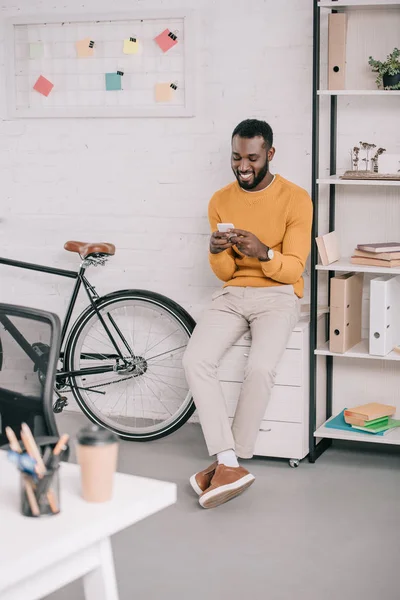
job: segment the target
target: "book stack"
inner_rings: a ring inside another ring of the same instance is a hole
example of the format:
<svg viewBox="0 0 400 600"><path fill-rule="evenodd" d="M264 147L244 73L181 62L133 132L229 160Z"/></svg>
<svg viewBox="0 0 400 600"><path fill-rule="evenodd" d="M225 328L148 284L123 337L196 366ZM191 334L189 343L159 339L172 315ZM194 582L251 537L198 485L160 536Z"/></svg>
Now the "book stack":
<svg viewBox="0 0 400 600"><path fill-rule="evenodd" d="M391 268L400 266L400 242L390 242L386 243L358 244L350 261L355 264L370 266L386 267Z"/></svg>
<svg viewBox="0 0 400 600"><path fill-rule="evenodd" d="M364 405L359 406L349 409L345 409L343 414L345 422L357 431L383 435L391 429L400 426L400 421L392 418L396 411L396 407L379 403L369 403Z"/></svg>

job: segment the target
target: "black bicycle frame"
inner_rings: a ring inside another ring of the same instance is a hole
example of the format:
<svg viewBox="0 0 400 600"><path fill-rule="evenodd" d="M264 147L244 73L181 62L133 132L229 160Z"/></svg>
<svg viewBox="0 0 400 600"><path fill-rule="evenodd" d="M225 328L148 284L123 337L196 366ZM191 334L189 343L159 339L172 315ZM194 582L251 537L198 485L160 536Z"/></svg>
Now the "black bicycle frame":
<svg viewBox="0 0 400 600"><path fill-rule="evenodd" d="M61 334L61 349L63 346L71 318L81 286L83 285L88 296L90 302L105 330L109 338L117 353L112 355L107 355L107 358L120 358L124 363L126 362L105 321L98 308L94 299L100 298L95 289L85 277L86 266L81 266L79 271L73 271L51 267L0 257L0 264L51 274L76 280L63 324ZM86 368L76 371L57 371L57 378L64 378L79 375L91 375L113 371L115 367L111 366L105 367L100 367ZM27 353L30 358L32 358L30 344L14 326L9 331L16 341ZM119 336L122 342L130 354L131 358L135 358L133 352L125 338L112 317L109 313L108 318ZM82 355L88 358L102 358L105 356L88 353ZM63 352L59 355L63 358ZM29 346L29 352L26 350Z"/></svg>

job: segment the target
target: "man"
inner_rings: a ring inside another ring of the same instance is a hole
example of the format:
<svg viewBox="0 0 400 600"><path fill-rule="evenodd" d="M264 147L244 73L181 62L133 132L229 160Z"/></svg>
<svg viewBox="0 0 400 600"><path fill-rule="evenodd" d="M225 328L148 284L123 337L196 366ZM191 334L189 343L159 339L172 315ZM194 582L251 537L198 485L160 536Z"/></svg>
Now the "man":
<svg viewBox="0 0 400 600"><path fill-rule="evenodd" d="M216 462L207 469L192 476L191 485L199 495L200 505L205 508L215 507L239 494L254 482L255 477L239 464L237 458L248 459L252 457L259 428L267 406L275 378L275 369L281 358L291 333L299 317L299 300L303 295L304 284L302 275L310 249L312 216L312 202L306 191L277 175L272 175L268 167L275 154L272 129L265 121L245 120L236 127L232 136L231 166L237 180L215 193L209 204L209 220L212 232L209 251L210 265L217 277L225 282L223 288L213 295L212 302L196 326L184 356L184 368L196 405L209 453L217 456ZM252 342L232 429L229 422L222 390L218 379L217 368L224 353L249 329L251 330ZM220 222L234 225L226 232L219 232L217 226Z"/></svg>

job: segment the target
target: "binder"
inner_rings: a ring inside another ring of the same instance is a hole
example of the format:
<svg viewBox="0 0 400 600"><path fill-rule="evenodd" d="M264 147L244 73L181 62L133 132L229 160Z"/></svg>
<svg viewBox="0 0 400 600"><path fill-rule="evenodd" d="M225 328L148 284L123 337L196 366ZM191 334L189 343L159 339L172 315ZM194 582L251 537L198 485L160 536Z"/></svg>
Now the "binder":
<svg viewBox="0 0 400 600"><path fill-rule="evenodd" d="M330 13L328 17L328 89L333 90L340 90L345 89L346 46L347 20L347 15L344 13Z"/></svg>
<svg viewBox="0 0 400 600"><path fill-rule="evenodd" d="M363 273L348 273L336 276L331 279L330 324L330 331L329 348L331 352L339 353L343 353L361 341L361 326L362 304L363 280Z"/></svg>
<svg viewBox="0 0 400 600"><path fill-rule="evenodd" d="M383 275L379 277L373 278L370 283L370 319L369 342L369 353L373 355L384 356L393 350L394 347L400 343L400 320L399 316L400 308L400 276Z"/></svg>

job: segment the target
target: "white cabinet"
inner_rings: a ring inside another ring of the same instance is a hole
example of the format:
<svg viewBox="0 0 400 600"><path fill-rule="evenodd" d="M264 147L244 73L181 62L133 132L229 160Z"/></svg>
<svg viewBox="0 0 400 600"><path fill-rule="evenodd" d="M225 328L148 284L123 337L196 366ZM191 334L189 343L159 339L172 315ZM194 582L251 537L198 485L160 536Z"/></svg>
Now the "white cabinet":
<svg viewBox="0 0 400 600"><path fill-rule="evenodd" d="M255 448L255 455L293 459L292 466L297 466L297 461L303 459L308 453L309 409L309 326L308 317L299 320L290 338L283 356L277 369L277 374L272 394L261 425ZM227 405L229 417L233 419L243 380L243 374L251 343L251 336L247 333L227 352L219 367L219 376Z"/></svg>

